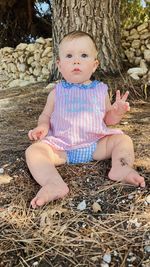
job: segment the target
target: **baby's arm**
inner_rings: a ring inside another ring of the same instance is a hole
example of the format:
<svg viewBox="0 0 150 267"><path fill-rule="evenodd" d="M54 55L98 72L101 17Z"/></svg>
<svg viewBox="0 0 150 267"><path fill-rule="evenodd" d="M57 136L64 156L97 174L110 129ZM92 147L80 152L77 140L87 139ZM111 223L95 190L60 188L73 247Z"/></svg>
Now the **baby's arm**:
<svg viewBox="0 0 150 267"><path fill-rule="evenodd" d="M104 120L107 126L108 125L114 125L120 122L120 121L126 112L130 110L130 107L128 102L126 102L127 98L129 94L128 90L121 98L120 93L120 92L121 91L117 90L116 95L116 100L111 106L110 100L108 94L106 97L106 114Z"/></svg>
<svg viewBox="0 0 150 267"><path fill-rule="evenodd" d="M42 112L39 117L37 127L29 131L28 136L30 140L36 140L40 139L40 140L45 137L48 133L50 126L50 118L53 111L54 106L54 102L55 90L52 90L48 96L46 104Z"/></svg>

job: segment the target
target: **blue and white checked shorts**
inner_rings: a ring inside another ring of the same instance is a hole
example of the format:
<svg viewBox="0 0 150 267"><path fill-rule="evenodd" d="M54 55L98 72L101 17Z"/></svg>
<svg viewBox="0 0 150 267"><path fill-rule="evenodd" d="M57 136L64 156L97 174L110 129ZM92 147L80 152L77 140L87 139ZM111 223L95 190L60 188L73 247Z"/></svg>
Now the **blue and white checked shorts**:
<svg viewBox="0 0 150 267"><path fill-rule="evenodd" d="M66 151L67 155L67 163L71 164L84 163L89 162L93 160L93 157L92 156L94 151L95 151L97 143L93 143L93 144L87 147L75 149L74 150L70 150Z"/></svg>

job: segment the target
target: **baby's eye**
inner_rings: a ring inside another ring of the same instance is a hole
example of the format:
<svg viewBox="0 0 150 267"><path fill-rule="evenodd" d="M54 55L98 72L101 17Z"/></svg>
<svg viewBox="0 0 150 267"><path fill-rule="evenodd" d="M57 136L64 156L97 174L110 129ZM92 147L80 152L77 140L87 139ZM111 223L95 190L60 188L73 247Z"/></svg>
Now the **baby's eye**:
<svg viewBox="0 0 150 267"><path fill-rule="evenodd" d="M67 54L66 57L68 58L72 58L72 54Z"/></svg>
<svg viewBox="0 0 150 267"><path fill-rule="evenodd" d="M82 56L80 57L84 58L88 57L88 54L84 53L80 55Z"/></svg>

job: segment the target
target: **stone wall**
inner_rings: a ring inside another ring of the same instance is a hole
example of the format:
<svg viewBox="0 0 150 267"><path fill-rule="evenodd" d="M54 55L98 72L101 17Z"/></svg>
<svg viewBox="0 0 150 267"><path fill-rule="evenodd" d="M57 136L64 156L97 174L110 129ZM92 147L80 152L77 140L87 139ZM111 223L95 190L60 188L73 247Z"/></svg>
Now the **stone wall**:
<svg viewBox="0 0 150 267"><path fill-rule="evenodd" d="M17 86L24 86L28 84L33 83L45 81L49 78L52 62L52 42L51 38L45 39L41 37L33 44L29 44L23 43L19 44L16 48L7 47L0 49L0 78L5 76L6 85L10 87ZM124 60L127 60L135 67L128 70L128 74L134 79L139 79L143 77L150 81L150 71L148 71L149 66L150 62L150 22L146 22L136 27L128 29L122 31L122 38L123 56Z"/></svg>
<svg viewBox="0 0 150 267"><path fill-rule="evenodd" d="M52 60L52 41L50 38L46 39L42 38L37 39L34 44L29 44L23 43L19 44L16 48L7 47L0 49L0 72L1 76L5 77L6 82L8 87L20 86L24 86L28 84L33 83L45 81L48 79L51 68Z"/></svg>
<svg viewBox="0 0 150 267"><path fill-rule="evenodd" d="M124 51L123 55L124 59L126 59L135 67L128 70L129 75L130 75L135 79L140 79L140 77L148 78L149 81L150 77L150 72L148 71L150 62L150 21L142 24L136 27L128 29L122 31L122 46Z"/></svg>

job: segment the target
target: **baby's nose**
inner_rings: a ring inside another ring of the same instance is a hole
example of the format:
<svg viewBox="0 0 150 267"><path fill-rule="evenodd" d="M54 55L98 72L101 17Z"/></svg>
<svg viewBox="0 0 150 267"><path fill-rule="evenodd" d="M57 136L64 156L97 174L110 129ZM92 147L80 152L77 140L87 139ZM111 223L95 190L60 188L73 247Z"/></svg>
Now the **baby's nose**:
<svg viewBox="0 0 150 267"><path fill-rule="evenodd" d="M75 57L74 60L74 64L80 64L80 62L79 57Z"/></svg>

